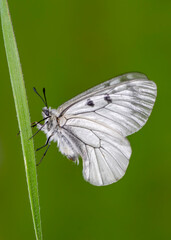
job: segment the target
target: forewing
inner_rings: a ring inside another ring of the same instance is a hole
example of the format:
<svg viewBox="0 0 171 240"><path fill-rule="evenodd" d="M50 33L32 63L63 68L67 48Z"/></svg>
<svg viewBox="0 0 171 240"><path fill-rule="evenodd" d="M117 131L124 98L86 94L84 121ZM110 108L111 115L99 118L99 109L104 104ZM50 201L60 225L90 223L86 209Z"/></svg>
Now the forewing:
<svg viewBox="0 0 171 240"><path fill-rule="evenodd" d="M84 99L92 96L101 92L105 92L105 90L109 89L114 86L122 82L123 82L136 79L148 79L147 76L141 73L135 72L131 72L133 73L127 73L116 77L102 83L80 94L73 98L61 105L58 109L59 113L62 113L66 111L66 109L67 109L77 102L78 102Z"/></svg>
<svg viewBox="0 0 171 240"><path fill-rule="evenodd" d="M151 81L142 79L138 79L120 83L112 87L106 91L99 94L94 94L91 98L87 98L80 101L74 104L69 108L65 111L64 115L66 119L75 118L79 118L82 122L85 118L98 123L102 125L110 128L124 136L127 136L139 130L145 124L151 113L156 97L157 93L157 89L155 83Z"/></svg>

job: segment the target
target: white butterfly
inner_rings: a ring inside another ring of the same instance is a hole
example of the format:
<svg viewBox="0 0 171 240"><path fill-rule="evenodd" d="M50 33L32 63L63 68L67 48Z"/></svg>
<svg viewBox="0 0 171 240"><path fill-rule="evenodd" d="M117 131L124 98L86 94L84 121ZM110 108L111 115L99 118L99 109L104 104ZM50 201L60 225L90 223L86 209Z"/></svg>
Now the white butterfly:
<svg viewBox="0 0 171 240"><path fill-rule="evenodd" d="M56 109L48 108L44 89L45 105L42 111L43 119L35 124L40 129L36 132L43 131L47 137L47 142L43 147L47 145L49 147L51 141L57 142L60 152L77 163L80 155L83 162L83 173L84 179L94 185L101 186L110 184L117 181L122 178L125 173L128 166L131 153L131 147L129 142L125 137L134 133L144 126L151 113L157 94L157 89L156 85L153 81L149 81L145 75L140 73L127 73L100 84L68 101ZM44 120L43 126L39 123ZM44 154L47 152L48 147Z"/></svg>

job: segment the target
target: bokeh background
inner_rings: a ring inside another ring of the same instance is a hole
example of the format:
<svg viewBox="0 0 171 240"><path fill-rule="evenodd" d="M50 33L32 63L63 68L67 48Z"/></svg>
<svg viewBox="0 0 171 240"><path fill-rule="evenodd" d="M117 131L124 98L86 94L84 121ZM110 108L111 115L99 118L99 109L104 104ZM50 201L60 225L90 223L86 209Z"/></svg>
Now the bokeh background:
<svg viewBox="0 0 171 240"><path fill-rule="evenodd" d="M53 143L43 163L37 168L43 232L44 239L80 239L84 240L121 239L169 239L171 232L170 222L171 210L171 133L170 129L171 113L171 0L123 0L119 1L111 0L88 0L84 1L74 0L26 0L8 1L22 66L32 122L41 119L41 110L43 104L31 88L35 86L40 92L45 86L49 105L55 108L67 100L93 86L120 74L132 71L138 71L147 74L149 78L155 81L158 87L158 97L150 119L142 130L129 137L133 151L128 170L124 178L117 183L104 187L95 187L84 181L82 175L82 162L78 167L59 153L55 143ZM1 108L0 127L0 240L18 239L35 239L29 202L21 146L20 137L16 135L18 131L18 127L3 42L2 32L0 32L0 104ZM41 133L34 138L35 148L44 144L46 137ZM36 154L37 161L42 157L43 150Z"/></svg>

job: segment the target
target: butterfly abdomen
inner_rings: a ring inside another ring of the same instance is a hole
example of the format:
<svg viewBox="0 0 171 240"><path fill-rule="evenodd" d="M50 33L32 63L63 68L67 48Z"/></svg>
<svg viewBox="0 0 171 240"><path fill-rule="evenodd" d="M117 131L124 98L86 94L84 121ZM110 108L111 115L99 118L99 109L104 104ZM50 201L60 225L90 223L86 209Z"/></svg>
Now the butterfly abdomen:
<svg viewBox="0 0 171 240"><path fill-rule="evenodd" d="M61 153L63 154L69 159L73 161L78 163L78 157L79 155L76 148L76 144L72 141L70 140L68 136L66 136L64 131L62 128L60 131L60 134L58 138L58 146Z"/></svg>

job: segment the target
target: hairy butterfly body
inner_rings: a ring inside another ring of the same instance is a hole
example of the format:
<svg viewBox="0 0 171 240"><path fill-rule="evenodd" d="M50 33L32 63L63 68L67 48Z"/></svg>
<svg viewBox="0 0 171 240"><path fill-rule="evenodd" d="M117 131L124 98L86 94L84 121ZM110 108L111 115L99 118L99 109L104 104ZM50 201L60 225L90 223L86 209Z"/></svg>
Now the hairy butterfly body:
<svg viewBox="0 0 171 240"><path fill-rule="evenodd" d="M110 184L117 181L122 178L125 173L128 166L131 153L131 147L129 142L125 137L134 133L144 126L151 113L157 94L157 89L156 85L153 81L149 81L145 75L140 73L129 73L117 77L103 83L79 95L63 104L57 109L48 108L46 98L44 100L46 107L43 108L42 112L44 124L36 123L37 127L47 135L47 142L43 147L47 145L49 147L51 141L57 142L60 152L77 163L80 155L83 162L83 173L84 179L94 185L101 186Z"/></svg>

